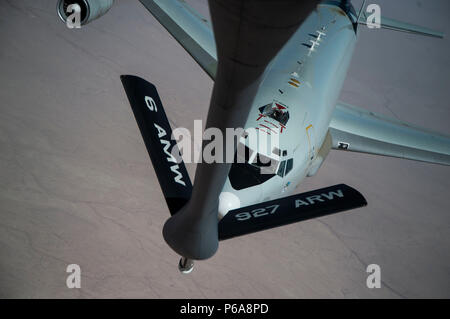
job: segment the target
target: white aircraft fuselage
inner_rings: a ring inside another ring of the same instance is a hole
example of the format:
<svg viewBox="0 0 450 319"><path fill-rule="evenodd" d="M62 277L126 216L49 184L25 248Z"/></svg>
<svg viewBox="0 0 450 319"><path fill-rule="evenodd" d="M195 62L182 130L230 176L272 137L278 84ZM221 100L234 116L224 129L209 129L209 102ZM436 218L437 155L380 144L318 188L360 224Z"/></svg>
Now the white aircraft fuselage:
<svg viewBox="0 0 450 319"><path fill-rule="evenodd" d="M219 218L223 217L228 211L257 203L291 195L304 178L315 173L327 155L321 156L319 152L326 139L332 115L336 105L350 64L357 38L353 23L356 18L354 12L347 13L336 5L330 4L321 4L311 14L268 66L265 71L246 123L244 129L256 129L259 134L265 134L279 138L279 150L272 149L260 154L273 159L272 174L260 174L255 163L258 150L247 144L251 153L246 164L233 164L219 199Z"/></svg>

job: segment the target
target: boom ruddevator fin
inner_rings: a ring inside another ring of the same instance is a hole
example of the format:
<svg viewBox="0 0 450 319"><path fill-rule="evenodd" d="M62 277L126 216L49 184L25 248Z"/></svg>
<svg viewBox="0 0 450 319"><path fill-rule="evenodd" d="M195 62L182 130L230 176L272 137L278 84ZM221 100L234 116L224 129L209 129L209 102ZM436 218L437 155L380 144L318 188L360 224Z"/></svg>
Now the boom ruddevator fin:
<svg viewBox="0 0 450 319"><path fill-rule="evenodd" d="M256 232L328 215L366 206L367 202L363 196L356 190L343 184L333 186L287 197L257 204L241 208L228 212L219 223L219 240L224 240Z"/></svg>
<svg viewBox="0 0 450 319"><path fill-rule="evenodd" d="M153 165L171 215L179 211L186 203L190 199L192 191L192 184L182 159L178 162L172 154L179 154L178 150L172 148L177 147L176 142L172 138L172 131L161 102L160 98L154 85L138 77L129 75L122 75L121 79L135 117L142 136Z"/></svg>

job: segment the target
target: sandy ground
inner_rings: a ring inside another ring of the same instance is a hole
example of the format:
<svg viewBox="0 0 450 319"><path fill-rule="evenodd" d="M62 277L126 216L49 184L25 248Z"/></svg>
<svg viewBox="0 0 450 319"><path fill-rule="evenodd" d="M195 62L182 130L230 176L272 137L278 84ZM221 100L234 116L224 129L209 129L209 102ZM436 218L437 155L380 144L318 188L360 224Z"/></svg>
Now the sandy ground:
<svg viewBox="0 0 450 319"><path fill-rule="evenodd" d="M119 78L120 74L137 74L157 85L172 125L193 128L193 119L205 119L213 83L158 23L137 1L120 0L107 16L77 31L68 30L56 17L54 0L0 0L0 297L40 298L45 297L81 298L127 297L258 298L361 298L450 297L450 169L446 167L371 156L332 152L317 176L309 179L299 188L299 192L343 182L359 189L367 198L370 206L348 213L327 217L224 242L214 258L197 264L196 270L187 277L177 271L178 256L169 249L161 235L162 226L169 214ZM438 40L388 31L371 31L363 29L341 100L450 135L450 38ZM425 1L379 1L386 15L450 32L450 2L443 0ZM373 263L381 265L382 289L369 290L366 286L366 266ZM78 263L82 270L81 290L66 288L67 264ZM196 8L207 14L205 0L190 0ZM189 165L191 177L196 167Z"/></svg>

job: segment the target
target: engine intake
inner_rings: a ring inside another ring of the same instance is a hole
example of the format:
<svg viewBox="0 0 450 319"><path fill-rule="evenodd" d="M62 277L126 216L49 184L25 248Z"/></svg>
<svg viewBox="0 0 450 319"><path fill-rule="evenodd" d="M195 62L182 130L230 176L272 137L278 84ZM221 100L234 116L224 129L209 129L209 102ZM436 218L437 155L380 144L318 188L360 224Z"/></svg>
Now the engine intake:
<svg viewBox="0 0 450 319"><path fill-rule="evenodd" d="M66 23L68 18L72 13L68 11L69 6L75 4L79 5L81 9L80 22L81 25L84 25L93 21L104 15L114 4L114 0L59 0L57 4L57 11L59 16L64 23Z"/></svg>

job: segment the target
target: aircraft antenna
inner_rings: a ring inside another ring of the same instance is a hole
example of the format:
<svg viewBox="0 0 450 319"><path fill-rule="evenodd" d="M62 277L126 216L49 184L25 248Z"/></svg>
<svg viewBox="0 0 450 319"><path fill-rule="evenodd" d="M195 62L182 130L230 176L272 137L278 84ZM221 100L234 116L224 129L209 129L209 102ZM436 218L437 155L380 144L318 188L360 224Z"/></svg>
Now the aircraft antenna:
<svg viewBox="0 0 450 319"><path fill-rule="evenodd" d="M359 24L359 21L363 11L365 7L366 0L364 0L360 9L359 12L356 23Z"/></svg>

